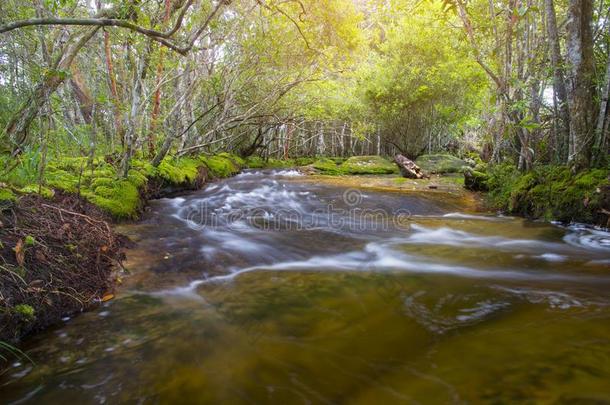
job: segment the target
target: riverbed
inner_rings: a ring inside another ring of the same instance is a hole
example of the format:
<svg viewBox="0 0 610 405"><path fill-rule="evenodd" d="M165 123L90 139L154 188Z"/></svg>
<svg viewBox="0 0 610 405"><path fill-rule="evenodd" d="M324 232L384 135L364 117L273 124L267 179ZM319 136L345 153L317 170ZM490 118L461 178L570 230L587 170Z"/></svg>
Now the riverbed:
<svg viewBox="0 0 610 405"><path fill-rule="evenodd" d="M326 183L291 170L246 172L187 195L153 202L143 221L119 228L137 244L128 251L127 271L114 299L29 340L24 348L35 363L16 361L0 379L1 403L287 403L374 404L378 403L547 402L610 402L610 233L578 225L561 226L482 212L471 197L458 193L419 190L394 192L358 187L356 181Z"/></svg>

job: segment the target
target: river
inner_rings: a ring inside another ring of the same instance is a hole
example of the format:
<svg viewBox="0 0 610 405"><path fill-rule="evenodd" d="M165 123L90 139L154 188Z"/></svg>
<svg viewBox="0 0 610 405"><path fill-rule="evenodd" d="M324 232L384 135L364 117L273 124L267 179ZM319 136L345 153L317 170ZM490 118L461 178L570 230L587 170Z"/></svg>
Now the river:
<svg viewBox="0 0 610 405"><path fill-rule="evenodd" d="M610 400L610 234L581 226L566 227L476 212L457 198L434 192L398 193L351 189L307 180L294 171L256 172L247 172L185 196L155 201L141 222L119 228L138 243L128 254L126 266L129 271L115 299L28 340L24 348L36 364L18 360L0 379L0 403L228 403L333 404L513 402L606 403Z"/></svg>

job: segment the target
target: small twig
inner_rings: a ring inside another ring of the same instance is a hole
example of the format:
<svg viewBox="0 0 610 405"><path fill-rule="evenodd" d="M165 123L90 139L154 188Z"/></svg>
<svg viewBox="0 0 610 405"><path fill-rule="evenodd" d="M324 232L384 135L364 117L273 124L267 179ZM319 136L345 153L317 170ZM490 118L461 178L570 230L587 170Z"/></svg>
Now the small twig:
<svg viewBox="0 0 610 405"><path fill-rule="evenodd" d="M41 204L42 207L57 209L58 211L77 216L85 218L89 223L94 222L104 224L109 233L111 233L112 232L107 222L106 221L96 220L86 215L67 210L54 206L45 204Z"/></svg>

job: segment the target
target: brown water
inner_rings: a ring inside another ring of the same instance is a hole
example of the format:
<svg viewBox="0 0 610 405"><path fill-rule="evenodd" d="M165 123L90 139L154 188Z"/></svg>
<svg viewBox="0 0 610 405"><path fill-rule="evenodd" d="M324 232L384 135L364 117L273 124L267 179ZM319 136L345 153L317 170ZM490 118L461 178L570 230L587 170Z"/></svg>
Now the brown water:
<svg viewBox="0 0 610 405"><path fill-rule="evenodd" d="M128 268L132 271L115 300L28 341L25 348L36 363L18 362L0 379L0 403L254 403L305 404L452 403L473 402L610 403L610 234L581 227L567 228L517 219L471 213L461 199L445 194L408 194L363 192L309 183L285 172L244 174L185 197L156 201L144 222L122 229L139 242L129 254Z"/></svg>

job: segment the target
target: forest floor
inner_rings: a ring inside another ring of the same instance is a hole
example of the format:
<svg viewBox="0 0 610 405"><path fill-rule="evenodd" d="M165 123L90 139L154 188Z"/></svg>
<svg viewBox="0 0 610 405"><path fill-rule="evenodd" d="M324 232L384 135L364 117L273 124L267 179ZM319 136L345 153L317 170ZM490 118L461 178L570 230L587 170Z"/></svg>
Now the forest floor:
<svg viewBox="0 0 610 405"><path fill-rule="evenodd" d="M116 280L111 275L113 269L123 258L122 249L126 240L113 231L108 222L109 218L101 209L74 194L56 192L52 198L44 198L36 194L29 194L20 198L10 207L5 207L1 216L0 235L0 258L0 341L15 342L26 335L46 327L111 297L112 290Z"/></svg>

